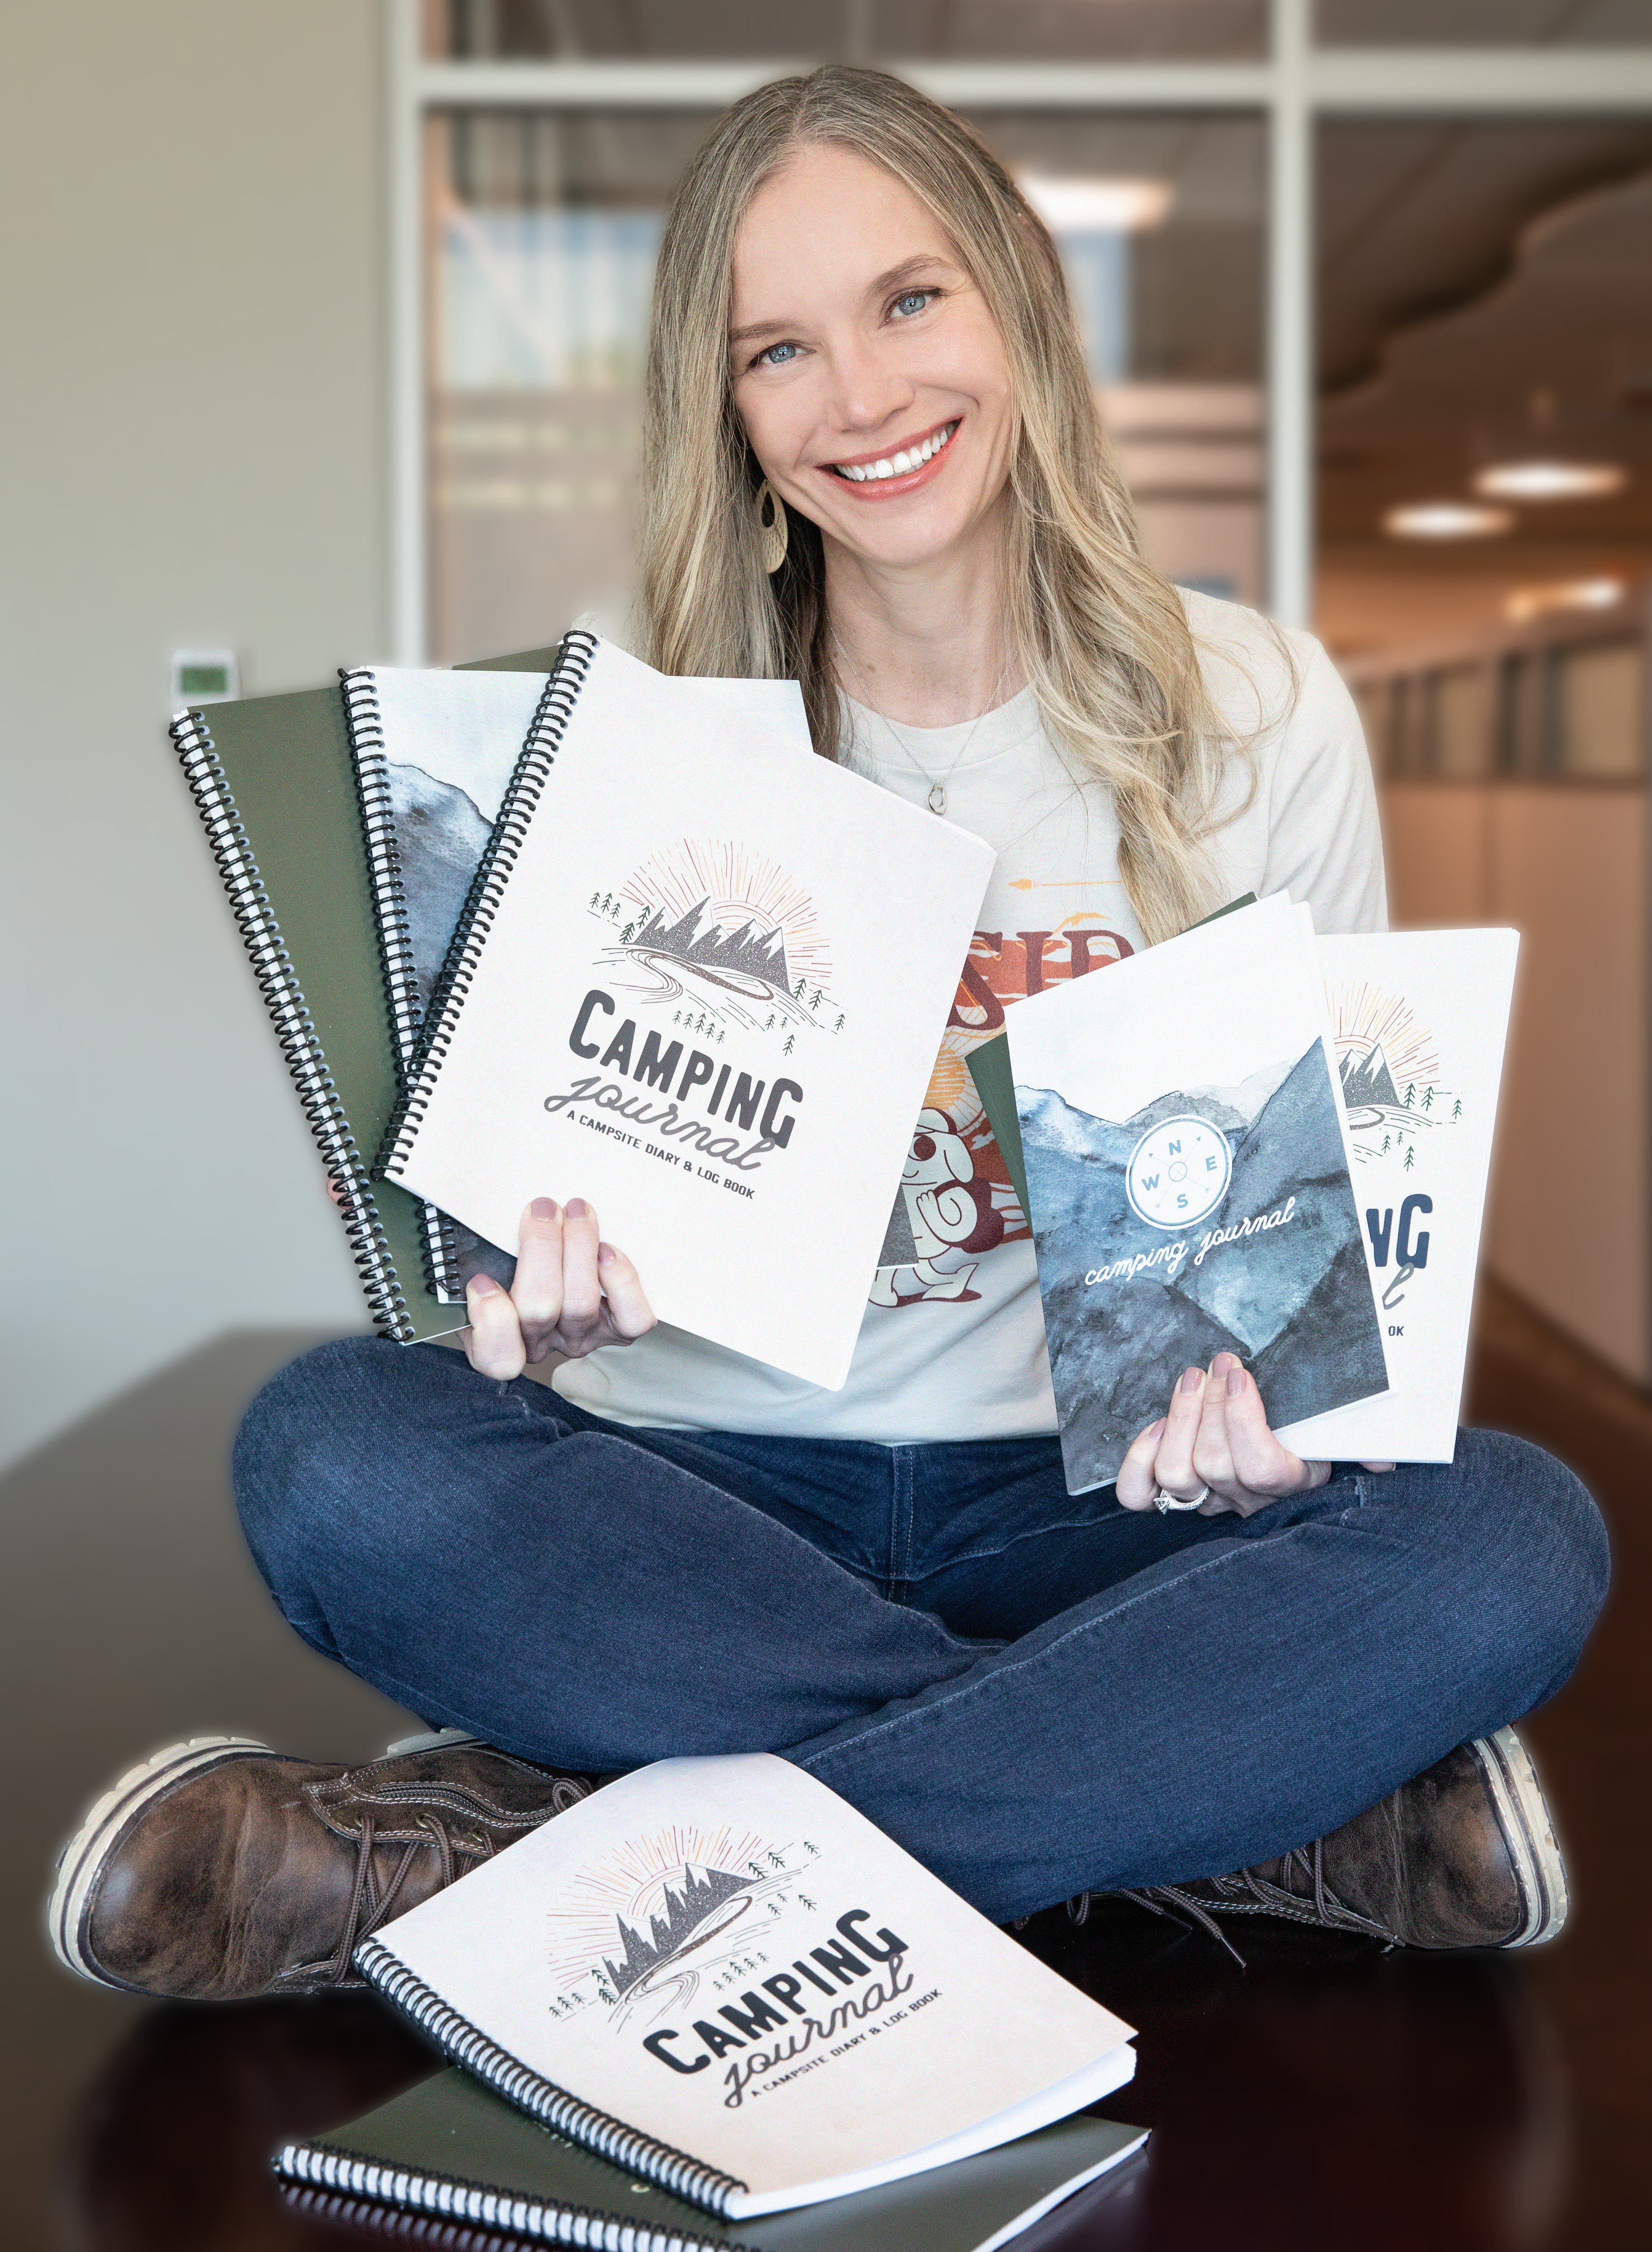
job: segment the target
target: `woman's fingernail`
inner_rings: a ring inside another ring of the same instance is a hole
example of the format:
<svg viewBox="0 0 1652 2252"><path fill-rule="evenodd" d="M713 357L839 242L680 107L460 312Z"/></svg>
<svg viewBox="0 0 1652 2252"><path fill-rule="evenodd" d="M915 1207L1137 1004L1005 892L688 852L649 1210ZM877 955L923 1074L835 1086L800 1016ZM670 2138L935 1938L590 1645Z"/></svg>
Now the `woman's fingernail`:
<svg viewBox="0 0 1652 2252"><path fill-rule="evenodd" d="M540 1197L533 1199L529 1208L531 1218L537 1220L545 1221L555 1219L558 1212L558 1206L554 1199L547 1197Z"/></svg>
<svg viewBox="0 0 1652 2252"><path fill-rule="evenodd" d="M1196 1366L1190 1366L1185 1370L1178 1388L1184 1394L1190 1394L1198 1389L1204 1380L1204 1371Z"/></svg>
<svg viewBox="0 0 1652 2252"><path fill-rule="evenodd" d="M1227 1378L1227 1394L1230 1398L1237 1397L1245 1391L1246 1384L1246 1374L1242 1366L1237 1365L1229 1373Z"/></svg>
<svg viewBox="0 0 1652 2252"><path fill-rule="evenodd" d="M1156 1440L1163 1435L1167 1427L1167 1419L1161 1418L1149 1427L1144 1435L1149 1438Z"/></svg>
<svg viewBox="0 0 1652 2252"><path fill-rule="evenodd" d="M615 1255L613 1247L606 1242L599 1243L597 1256L599 1266L606 1265L613 1260Z"/></svg>
<svg viewBox="0 0 1652 2252"><path fill-rule="evenodd" d="M580 1197L571 1200L566 1209L567 1217L571 1219L582 1220L589 1215L590 1208L586 1200Z"/></svg>
<svg viewBox="0 0 1652 2252"><path fill-rule="evenodd" d="M501 1287L492 1277L484 1273L479 1273L470 1277L465 1287L467 1297L473 1295L482 1297L500 1292Z"/></svg>
<svg viewBox="0 0 1652 2252"><path fill-rule="evenodd" d="M1224 1350L1215 1356L1211 1364L1211 1374L1221 1374L1225 1369L1231 1369L1240 1366L1237 1356Z"/></svg>

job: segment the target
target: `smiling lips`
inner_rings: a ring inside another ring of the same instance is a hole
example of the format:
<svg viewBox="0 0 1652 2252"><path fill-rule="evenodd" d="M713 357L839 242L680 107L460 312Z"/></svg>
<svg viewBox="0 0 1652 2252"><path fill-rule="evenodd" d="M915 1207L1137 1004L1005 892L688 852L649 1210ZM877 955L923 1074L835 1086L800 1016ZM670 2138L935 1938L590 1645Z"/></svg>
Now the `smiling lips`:
<svg viewBox="0 0 1652 2252"><path fill-rule="evenodd" d="M960 425L956 418L885 455L823 464L826 473L854 487L867 498L909 491L929 476Z"/></svg>

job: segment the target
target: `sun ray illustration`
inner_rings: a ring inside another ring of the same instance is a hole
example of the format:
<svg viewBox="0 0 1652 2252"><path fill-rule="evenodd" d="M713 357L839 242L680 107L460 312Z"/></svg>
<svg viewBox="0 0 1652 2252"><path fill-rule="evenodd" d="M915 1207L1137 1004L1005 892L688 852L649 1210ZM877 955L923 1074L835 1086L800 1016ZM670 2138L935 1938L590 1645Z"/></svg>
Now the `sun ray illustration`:
<svg viewBox="0 0 1652 2252"><path fill-rule="evenodd" d="M1396 1086L1438 1086L1441 1069L1433 1034L1419 1024L1405 997L1367 981L1343 981L1332 989L1333 1034L1338 1061L1353 1055L1363 1060L1380 1047Z"/></svg>
<svg viewBox="0 0 1652 2252"><path fill-rule="evenodd" d="M731 933L754 923L765 934L783 931L786 959L795 973L823 985L829 983L832 969L829 946L809 895L783 867L734 839L689 838L649 858L620 887L620 896L644 914L663 911L676 920L705 901L713 920Z"/></svg>

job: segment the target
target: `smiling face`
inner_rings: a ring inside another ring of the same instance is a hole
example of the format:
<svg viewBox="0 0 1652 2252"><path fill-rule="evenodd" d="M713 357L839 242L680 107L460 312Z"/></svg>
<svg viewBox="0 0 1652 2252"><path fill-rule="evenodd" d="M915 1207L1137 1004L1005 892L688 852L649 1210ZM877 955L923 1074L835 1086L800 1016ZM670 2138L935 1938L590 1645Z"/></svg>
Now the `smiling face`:
<svg viewBox="0 0 1652 2252"><path fill-rule="evenodd" d="M906 186L881 166L841 147L807 147L755 194L735 240L730 350L733 398L756 456L774 490L820 527L827 543L876 566L918 566L996 537L1007 487L1014 422L1009 366L994 319L940 223Z"/></svg>

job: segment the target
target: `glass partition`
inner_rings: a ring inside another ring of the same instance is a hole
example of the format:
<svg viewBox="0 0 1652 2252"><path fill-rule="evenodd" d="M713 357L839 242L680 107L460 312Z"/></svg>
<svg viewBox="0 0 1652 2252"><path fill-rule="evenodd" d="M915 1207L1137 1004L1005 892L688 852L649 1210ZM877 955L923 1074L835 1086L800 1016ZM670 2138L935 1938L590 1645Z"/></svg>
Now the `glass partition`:
<svg viewBox="0 0 1652 2252"><path fill-rule="evenodd" d="M426 0L425 50L433 59L535 60L636 57L667 59L760 57L766 60L881 59L1254 59L1267 52L1268 0L789 0L783 9L759 0Z"/></svg>
<svg viewBox="0 0 1652 2252"><path fill-rule="evenodd" d="M1412 48L1490 46L1507 48L1617 46L1652 44L1652 15L1644 0L1316 0L1315 31L1321 45Z"/></svg>
<svg viewBox="0 0 1652 2252"><path fill-rule="evenodd" d="M659 237L671 187L710 121L691 115L462 111L433 116L427 132L427 233L430 651L439 664L547 643L583 611L622 612L628 596L647 311Z"/></svg>

